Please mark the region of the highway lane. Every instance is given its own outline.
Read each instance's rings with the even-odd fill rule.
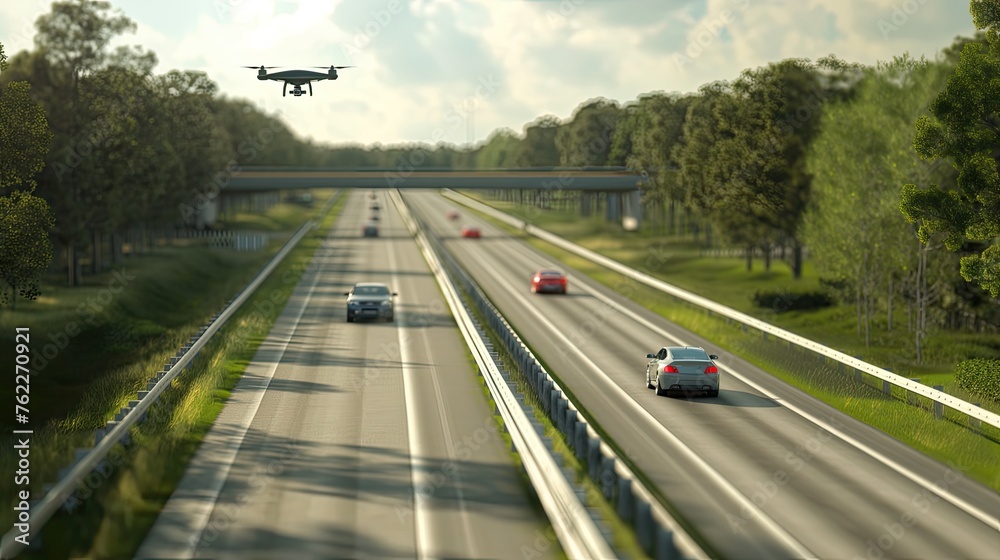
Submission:
[[[547,558],[554,553],[546,518],[533,505],[501,439],[460,336],[430,272],[388,198],[380,193],[382,239],[361,239],[359,230],[369,215],[367,193],[352,194],[314,269],[287,287],[294,290],[286,308],[190,466],[186,476],[139,551],[138,557],[289,558],[427,557],[522,558],[524,546]],[[398,292],[395,323],[347,323],[343,292],[357,281],[387,282]]]
[[[726,558],[774,558],[808,556],[824,558],[995,558],[1000,542],[996,519],[1000,509],[997,493],[963,476],[959,465],[952,469],[780,382],[737,357],[723,356],[746,382],[725,373],[719,399],[668,399],[656,397],[644,384],[645,354],[673,342],[672,337],[722,355],[721,350],[571,271],[569,297],[531,295],[527,290],[531,271],[552,263],[550,258],[478,219],[462,207],[463,220],[483,226],[483,240],[457,239],[457,225],[446,221],[445,213],[455,205],[435,194],[406,194],[415,213],[426,220],[538,354],[634,461]],[[907,468],[914,476],[905,478],[852,443],[861,442],[876,453]],[[938,483],[953,500],[944,499],[920,482]],[[802,418],[793,408],[816,417],[826,428]],[[701,462],[707,463],[719,478],[704,474]],[[701,460],[676,445],[680,441]]]

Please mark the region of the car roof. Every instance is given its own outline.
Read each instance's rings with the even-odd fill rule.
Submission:
[[[537,271],[536,270],[536,274],[545,275],[557,275],[562,276],[563,274],[561,271],[553,269],[541,269]]]
[[[384,287],[388,288],[388,284],[382,283],[362,282],[364,283],[357,283],[356,282],[355,287]]]

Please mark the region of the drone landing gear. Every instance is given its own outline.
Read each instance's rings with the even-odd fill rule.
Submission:
[[[309,95],[312,96],[313,94],[311,82],[312,81],[308,82],[307,81],[309,88]]]
[[[284,81],[283,86],[283,97],[285,97],[286,96],[288,83]]]

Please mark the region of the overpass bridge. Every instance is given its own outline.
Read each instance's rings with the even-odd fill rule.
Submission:
[[[503,169],[391,168],[353,168],[263,167],[243,167],[233,173],[223,188],[226,192],[255,192],[290,189],[323,188],[349,189],[414,188],[547,190],[553,189],[602,192],[628,192],[638,190],[642,176],[623,167],[584,167],[566,168],[552,167]]]
[[[217,195],[206,200],[196,221],[199,227],[214,224],[219,213],[235,210],[259,210],[279,200],[282,192],[322,188],[345,189],[380,189],[384,188],[417,189],[495,190],[518,191],[541,199],[559,191],[574,191],[586,194],[582,198],[582,212],[589,214],[599,194],[606,197],[607,220],[622,220],[627,229],[637,225],[641,215],[640,188],[643,176],[624,167],[548,167],[497,169],[409,168],[340,168],[247,166],[217,174],[213,186],[218,186]]]

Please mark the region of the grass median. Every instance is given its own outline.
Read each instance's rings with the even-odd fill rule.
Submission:
[[[147,422],[132,430],[133,446],[118,446],[110,456],[105,471],[91,476],[68,504],[71,511],[61,511],[33,538],[42,548],[31,550],[27,558],[130,557],[182,475],[189,460],[276,317],[294,286],[285,286],[281,276],[294,267],[305,268],[326,232],[321,228],[308,234],[263,285],[254,298],[266,297],[274,306],[255,306],[255,298],[246,303],[148,412]],[[267,252],[239,257],[224,251],[194,248],[146,257],[147,270],[135,272],[137,277],[146,275],[156,281],[137,283],[135,292],[114,302],[112,313],[121,315],[131,308],[136,314],[148,313],[159,298],[162,306],[173,310],[178,324],[156,324],[160,332],[142,345],[145,355],[85,385],[71,411],[39,431],[32,448],[33,496],[41,497],[41,480],[55,481],[56,470],[71,463],[73,449],[93,446],[93,429],[103,426],[109,415],[126,403],[187,339],[247,283],[290,235],[289,226],[297,227],[320,208],[297,214],[279,206],[279,219],[285,224]],[[188,309],[173,299],[179,294],[204,301],[204,308]],[[325,216],[324,225],[328,228],[344,203],[342,199]],[[172,256],[172,267],[149,266],[149,262]],[[191,264],[210,258],[212,269],[205,270]],[[316,198],[333,196],[333,192],[322,192]],[[274,301],[273,293],[281,293],[281,301]]]
[[[896,391],[890,396],[868,383],[856,383],[853,372],[845,371],[808,352],[796,350],[772,338],[766,339],[752,329],[745,333],[740,326],[666,294],[640,284],[568,252],[491,220],[513,235],[517,235],[555,259],[621,293],[626,286],[629,297],[670,320],[852,416],[1000,491],[1000,472],[996,468],[996,457],[1000,455],[1000,431],[988,426],[970,427],[965,416],[945,409],[945,420],[935,419],[928,399],[913,398]],[[955,360],[970,356],[969,351],[989,355],[996,341],[988,336],[958,333],[936,333],[928,342],[928,348],[942,348],[933,362],[917,368],[909,365],[907,348],[884,339],[866,353],[853,341],[845,323],[854,326],[850,310],[830,308],[816,312],[794,312],[764,316],[747,301],[747,295],[761,289],[781,289],[796,281],[781,271],[738,274],[744,260],[701,257],[690,247],[675,242],[653,246],[668,263],[653,276],[746,313],[757,316],[780,327],[884,367],[893,367],[879,358],[891,358],[897,374],[923,377],[922,381],[945,385],[946,391],[961,398],[971,397],[955,385],[950,372]],[[650,239],[630,238],[611,225],[582,220],[568,214],[531,212],[532,223],[641,271],[649,254]],[[525,219],[524,209],[472,195],[500,210]],[[807,276],[793,287],[798,290],[807,290],[810,282],[820,286],[807,267]],[[714,262],[727,273],[716,276],[706,270]],[[983,402],[984,408],[996,411],[996,403]]]

